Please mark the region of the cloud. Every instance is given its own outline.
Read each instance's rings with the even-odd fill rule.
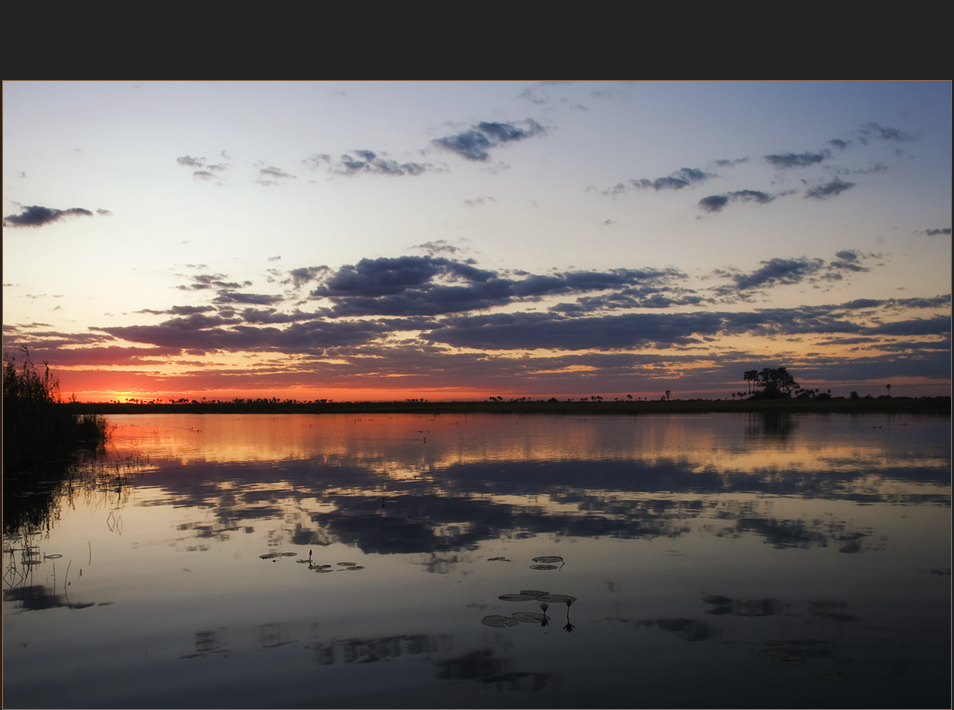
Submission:
[[[776,197],[761,191],[745,190],[731,192],[725,195],[714,195],[703,198],[698,204],[699,208],[709,212],[720,212],[730,201],[735,202],[755,202],[759,204],[766,204],[773,201]]]
[[[307,267],[295,269],[288,272],[291,281],[296,289],[307,283],[315,280],[321,275],[331,270],[326,266],[321,266]]]
[[[859,127],[860,141],[865,144],[871,139],[876,139],[897,142],[905,142],[918,140],[918,138],[896,128],[882,126],[874,122],[868,122]]]
[[[951,228],[941,228],[937,229],[928,229],[923,232],[930,236],[947,235],[951,235]]]
[[[538,135],[546,135],[546,129],[534,120],[528,119],[518,122],[482,122],[466,131],[432,141],[435,145],[455,153],[468,160],[485,162],[490,159],[489,151],[504,144],[522,140]]]
[[[490,202],[496,202],[496,199],[490,196],[486,197],[486,200],[478,195],[476,198],[470,199],[464,199],[463,204],[473,207],[482,206]]]
[[[817,272],[824,266],[824,261],[820,259],[788,259],[774,258],[768,261],[762,261],[763,266],[750,274],[738,274],[732,277],[738,290],[743,290],[783,284],[795,284],[803,280],[808,276]]]
[[[284,184],[289,180],[297,178],[295,176],[285,172],[279,168],[272,166],[259,169],[259,176],[256,182],[265,186],[272,186]]]
[[[621,194],[631,189],[678,190],[703,182],[717,175],[697,168],[682,168],[666,176],[650,180],[645,178],[639,179],[630,179],[626,184],[620,183],[603,191],[601,194],[615,196]]]
[[[356,150],[351,154],[343,154],[337,162],[332,161],[331,157],[326,154],[316,154],[301,162],[314,169],[324,167],[334,174],[349,176],[364,174],[374,174],[394,177],[401,176],[418,176],[428,172],[439,172],[441,169],[429,163],[406,162],[400,163],[394,160],[377,154],[369,150]]]
[[[177,158],[177,162],[184,167],[199,168],[203,167],[206,159],[193,157],[187,155]]]
[[[90,210],[79,208],[73,208],[62,210],[33,205],[24,208],[19,215],[9,215],[3,219],[3,226],[15,228],[22,227],[38,227],[58,221],[71,216],[92,216],[93,214]]]
[[[701,199],[698,204],[699,208],[709,212],[720,212],[724,207],[728,205],[730,199],[728,195],[712,195]]]
[[[823,200],[838,195],[842,192],[854,187],[856,183],[842,181],[838,178],[836,178],[828,183],[823,185],[817,186],[806,191],[804,197],[807,198]]]
[[[827,149],[814,153],[807,152],[798,154],[790,153],[766,155],[762,158],[778,169],[785,169],[810,166],[831,158],[831,152]]]
[[[653,270],[615,269],[605,272],[566,272],[541,275],[517,273],[524,278],[511,278],[493,271],[479,269],[470,264],[432,256],[407,256],[395,258],[364,259],[356,265],[347,265],[332,273],[310,294],[312,298],[328,298],[334,303],[328,314],[334,317],[368,315],[436,315],[486,309],[521,301],[535,301],[549,296],[619,289],[646,283],[654,283],[684,276],[674,270]]]
[[[102,216],[110,216],[113,214],[110,210],[101,208],[100,208],[96,210],[96,213]]]
[[[848,141],[840,139],[833,139],[829,141],[828,140],[828,144],[840,151],[842,151],[846,149],[852,145],[852,143],[849,139]]]

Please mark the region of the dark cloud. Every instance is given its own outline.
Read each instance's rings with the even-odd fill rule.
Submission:
[[[195,158],[187,155],[177,158],[177,162],[184,167],[201,168],[205,165],[205,158]]]
[[[831,154],[829,150],[825,149],[816,153],[807,152],[798,154],[790,153],[766,155],[762,158],[778,169],[785,169],[801,167],[807,167],[821,162],[830,158]]]
[[[110,216],[113,214],[110,210],[101,208],[100,208],[96,210],[97,214],[98,214],[102,216]]]
[[[214,300],[215,303],[234,303],[241,304],[270,305],[280,303],[284,300],[282,296],[259,294],[238,293],[227,290],[223,290],[219,292]]]
[[[188,285],[181,285],[177,287],[180,290],[204,290],[217,288],[222,289],[232,289],[250,286],[251,282],[247,281],[241,284],[236,282],[223,281],[226,276],[222,274],[201,274],[188,277],[194,282]]]
[[[289,277],[295,288],[299,288],[307,283],[315,280],[321,275],[330,271],[327,266],[306,267],[295,269],[288,272]]]
[[[735,202],[755,202],[759,204],[766,204],[773,201],[775,197],[764,192],[746,189],[744,190],[731,192],[725,195],[714,195],[701,199],[698,204],[699,208],[709,212],[720,212],[730,201]]]
[[[925,230],[925,234],[930,236],[947,235],[951,235],[951,228],[942,228],[938,229],[929,229]]]
[[[859,127],[858,131],[862,143],[866,143],[871,139],[876,139],[897,142],[905,142],[918,140],[917,138],[905,132],[895,128],[887,127],[882,126],[874,122],[868,122]]]
[[[310,293],[313,298],[330,298],[334,304],[329,314],[338,317],[364,315],[435,315],[485,309],[518,301],[537,300],[549,296],[624,288],[646,281],[656,281],[682,275],[674,271],[617,269],[606,272],[565,272],[546,275],[514,274],[525,278],[511,278],[446,258],[430,256],[408,256],[396,258],[364,259],[356,265],[345,266],[327,277],[321,285]]]
[[[721,159],[713,161],[713,165],[717,167],[734,167],[740,164],[747,163],[750,159],[747,157],[737,159]]]
[[[839,150],[844,150],[851,146],[851,141],[848,141],[840,139],[831,139],[827,144]]]
[[[701,199],[698,204],[699,208],[709,212],[720,212],[729,203],[729,199],[728,195],[712,195]]]
[[[807,198],[823,200],[835,196],[855,186],[857,183],[845,182],[837,178],[828,183],[807,190],[804,197]]]
[[[621,194],[631,189],[678,190],[703,182],[717,175],[697,168],[682,168],[666,176],[651,180],[646,178],[629,180],[626,184],[620,183],[603,191],[601,194],[615,196]]]
[[[537,135],[543,135],[547,130],[533,119],[518,122],[482,122],[468,130],[457,134],[434,140],[433,143],[445,149],[453,152],[468,160],[487,162],[490,158],[490,150],[506,143],[522,140]]]
[[[732,277],[736,287],[740,290],[759,288],[781,284],[797,284],[808,276],[817,272],[824,266],[824,261],[820,259],[788,259],[774,258],[768,261],[762,261],[763,266],[750,274],[737,274]]]
[[[3,219],[3,227],[37,227],[52,223],[73,216],[93,216],[92,212],[82,208],[73,208],[62,210],[33,205],[24,208],[19,215],[9,215]]]

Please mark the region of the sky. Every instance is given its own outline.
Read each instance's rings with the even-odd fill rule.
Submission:
[[[802,387],[847,395],[933,396],[951,394],[951,82],[543,82],[3,82],[3,354],[50,364],[64,396],[90,401],[260,398],[358,400],[541,398],[726,398],[746,389],[745,370],[785,366]]]

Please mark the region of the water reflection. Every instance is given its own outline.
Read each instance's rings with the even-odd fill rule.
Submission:
[[[141,461],[133,476],[116,476],[107,464],[93,486],[66,485],[45,503],[51,514],[40,523],[28,515],[4,536],[5,705],[12,707],[276,706],[449,707],[633,705],[668,707],[780,705],[842,707],[935,703],[949,692],[950,551],[950,420],[904,416],[861,417],[726,415],[594,419],[384,416],[163,415],[119,417],[114,460]],[[77,679],[69,689],[49,681],[50,674]],[[683,682],[688,667],[696,683]]]

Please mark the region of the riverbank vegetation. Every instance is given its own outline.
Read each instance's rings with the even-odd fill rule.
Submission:
[[[94,412],[77,412],[61,399],[58,381],[45,361],[41,372],[32,362],[25,347],[19,360],[13,355],[5,354],[3,366],[3,464],[4,480],[24,469],[61,460],[68,460],[79,449],[100,447],[107,439],[107,422],[102,414]]]
[[[858,413],[895,412],[951,415],[951,397],[876,397],[845,398],[820,396],[811,398],[693,399],[627,400],[621,399],[610,401],[587,398],[569,400],[495,397],[492,401],[332,401],[324,400],[310,401],[270,399],[248,399],[134,403],[71,403],[67,406],[76,413],[105,415],[150,413],[252,414],[259,413],[365,414],[378,413],[458,414],[479,413],[517,414],[552,414],[582,416],[617,415],[772,412],[807,413]]]

